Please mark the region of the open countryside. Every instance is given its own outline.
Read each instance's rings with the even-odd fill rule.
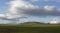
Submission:
[[[60,0],[0,0],[0,33],[60,33]]]
[[[8,24],[2,25],[0,27],[0,33],[60,33],[60,24],[47,24],[36,22],[28,22],[24,23],[16,25],[6,25]]]

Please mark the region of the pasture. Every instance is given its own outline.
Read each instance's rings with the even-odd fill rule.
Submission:
[[[38,25],[18,25],[6,26],[0,26],[0,33],[60,33],[60,25],[58,24],[42,24]]]

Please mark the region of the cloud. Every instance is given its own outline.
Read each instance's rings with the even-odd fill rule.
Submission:
[[[31,16],[60,16],[59,13],[60,15],[60,10],[59,12],[55,6],[45,6],[42,8],[41,9],[38,5],[37,7],[35,6],[33,7],[29,6],[29,8],[25,9],[18,8],[18,13],[24,14],[28,16],[30,15]],[[22,10],[24,12],[19,11]],[[35,7],[35,8],[34,9],[34,7]]]
[[[56,2],[60,2],[60,0],[55,0]]]
[[[8,14],[10,14],[9,18],[11,16],[12,18],[18,18],[19,17],[31,15],[30,16],[41,16],[42,15],[42,16],[45,16],[45,15],[48,16],[51,15],[52,16],[56,15],[56,16],[60,16],[59,14],[60,14],[60,13],[55,6],[49,6],[48,5],[43,7],[43,8],[41,6],[38,6],[38,5],[34,5],[24,0],[14,0],[14,1],[11,1],[9,3],[10,6],[9,6],[10,8],[8,10],[9,13]],[[35,0],[35,1],[39,1],[39,0]],[[45,1],[47,1],[45,0]],[[42,1],[42,0],[41,0]],[[44,0],[43,0],[44,1]],[[15,17],[16,16],[16,17]]]
[[[51,2],[49,1],[56,2],[60,2],[60,0],[31,0],[29,1],[36,2]]]
[[[33,2],[38,2],[36,1],[45,2],[50,2],[51,1],[56,2],[60,2],[60,0],[30,0]]]
[[[43,8],[47,11],[52,11],[56,10],[56,7],[54,6],[46,6]]]
[[[54,6],[47,6],[49,5],[42,7],[44,8],[40,7],[42,6],[34,5],[24,0],[15,0],[11,1],[7,4],[9,4],[8,13],[7,12],[5,16],[7,16],[7,19],[11,19],[18,18],[25,16],[47,16],[51,15],[52,16],[57,15],[55,16],[60,16],[58,11],[56,7]],[[36,1],[38,0],[34,0]]]
[[[10,1],[9,3],[10,7],[9,5],[10,8],[8,9],[9,11],[8,12],[10,13],[10,17],[11,15],[15,17],[15,16],[18,17],[19,15],[19,17],[27,15],[28,14],[23,14],[23,12],[25,12],[27,10],[32,10],[39,9],[39,6],[35,6],[23,0],[13,0],[15,1]]]
[[[29,0],[33,2],[35,2],[40,0]]]
[[[29,0],[33,2],[39,2],[37,1],[42,2],[49,2],[51,0]]]
[[[0,19],[5,20],[14,21],[18,21],[19,18],[24,18],[26,16],[60,16],[60,10],[59,12],[55,6],[48,6],[48,5],[43,7],[36,5],[34,5],[24,0],[12,0],[7,4],[9,4],[8,11],[6,14],[0,14]],[[46,1],[48,0],[44,0]],[[37,0],[35,0],[35,1],[36,1]]]

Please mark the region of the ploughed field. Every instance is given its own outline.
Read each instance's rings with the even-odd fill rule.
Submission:
[[[60,25],[58,24],[42,24],[38,25],[11,25],[7,26],[9,25],[5,26],[0,26],[0,33],[60,33]]]

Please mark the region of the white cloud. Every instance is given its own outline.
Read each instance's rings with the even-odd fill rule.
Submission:
[[[17,18],[17,21],[20,17],[31,16],[50,16],[48,15],[55,16],[60,16],[60,12],[57,12],[59,11],[55,9],[58,9],[54,6],[44,6],[42,9],[40,6],[31,4],[31,3],[26,2],[28,1],[22,0],[14,0],[12,1],[11,1],[7,4],[9,4],[8,13],[4,14],[0,14],[0,19],[12,21],[13,20],[14,22]],[[47,11],[51,11],[52,12],[47,12]],[[35,1],[36,1],[37,0],[35,0]],[[45,1],[46,1],[47,0],[45,0]]]
[[[28,10],[31,9],[32,11],[33,9],[39,9],[39,6],[35,6],[23,0],[14,0],[14,1],[11,1],[9,3],[10,6],[9,6],[10,7],[8,11],[10,13],[10,16],[12,14],[12,16],[15,15],[14,17],[17,15],[20,16],[20,17],[24,15],[26,15],[21,12],[26,12],[24,10]],[[23,10],[22,9],[23,9]]]
[[[7,19],[14,19],[14,18],[18,18],[23,16],[26,16],[26,15],[28,16],[28,15],[33,15],[34,16],[34,15],[44,15],[44,13],[46,13],[47,11],[54,11],[54,12],[56,11],[56,7],[55,6],[44,6],[44,8],[40,8],[40,6],[37,5],[33,5],[34,4],[28,3],[27,1],[24,0],[13,0],[13,1],[11,1],[8,3],[9,4],[8,13],[6,13],[6,15],[3,15],[7,17]],[[35,0],[35,1],[38,1],[38,0]],[[57,11],[59,11],[57,10]],[[46,0],[45,0],[46,1]],[[49,13],[49,12],[48,13]]]
[[[0,14],[0,17],[5,17],[5,14]]]
[[[12,20],[16,21],[16,19],[20,19],[18,18],[23,17],[27,15],[21,12],[26,12],[23,10],[27,10],[31,9],[31,10],[35,9],[39,9],[39,7],[37,6],[35,6],[29,3],[24,1],[25,0],[12,0],[8,3],[9,5],[8,12],[5,14],[0,14],[0,19],[5,20],[7,20],[12,21]]]
[[[54,6],[46,6],[43,8],[47,11],[51,11],[56,10],[56,7]]]

